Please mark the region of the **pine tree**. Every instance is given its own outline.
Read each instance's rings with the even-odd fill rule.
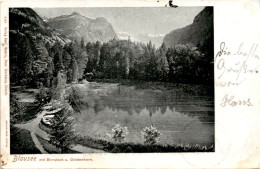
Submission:
[[[56,74],[57,72],[64,69],[62,57],[62,54],[59,52],[58,52],[54,55],[54,60],[55,70]]]
[[[61,149],[61,153],[67,153],[70,147],[75,144],[76,138],[77,140],[78,135],[79,134],[75,133],[74,126],[74,118],[72,117],[73,109],[69,106],[67,106],[63,108],[58,112],[57,112],[52,120],[51,125],[52,123],[52,132],[50,136],[50,142],[56,146],[56,147]]]
[[[97,41],[94,47],[95,53],[95,62],[96,66],[98,66],[100,61],[100,54],[101,54],[100,50],[102,45],[101,44],[99,41]]]
[[[65,49],[62,54],[62,58],[63,64],[65,69],[68,69],[71,62],[71,57]]]
[[[72,73],[71,82],[77,82],[78,80],[79,73],[78,66],[76,59],[73,57],[72,56],[71,67]]]
[[[48,57],[47,71],[46,74],[46,86],[49,87],[50,87],[52,83],[53,75],[54,68],[53,59],[50,57]]]
[[[81,49],[85,49],[84,40],[83,36],[81,39],[81,41],[80,45]]]
[[[157,55],[158,60],[157,69],[156,74],[157,72],[157,80],[161,80],[166,81],[168,80],[169,66],[166,56],[167,49],[164,43],[163,43],[161,47],[158,50],[157,54],[158,56]]]

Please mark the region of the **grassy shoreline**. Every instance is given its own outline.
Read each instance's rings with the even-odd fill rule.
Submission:
[[[93,138],[86,136],[80,138],[77,142],[77,144],[78,144],[88,147],[105,151],[109,153],[161,153],[165,152],[169,153],[182,152],[214,152],[215,150],[214,145],[210,146],[204,146],[196,144],[197,145],[187,145],[179,144],[175,145],[169,144],[165,145],[159,144],[150,145],[137,143],[128,142],[122,143],[117,143],[104,140],[93,139]]]

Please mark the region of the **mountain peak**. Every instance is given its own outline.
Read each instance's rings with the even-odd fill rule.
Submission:
[[[107,22],[106,18],[102,17],[97,17],[96,20]]]
[[[101,17],[95,18],[97,19],[92,19],[85,16],[83,16],[76,12],[71,13],[73,14],[67,15],[59,16],[49,21],[48,23],[51,28],[56,29],[60,32],[58,33],[64,34],[71,38],[72,39],[76,39],[77,41],[81,41],[82,36],[86,42],[95,42],[97,41],[106,42],[115,37],[117,37],[112,26],[105,18]]]
[[[75,12],[74,12],[70,15],[81,15],[79,13]]]

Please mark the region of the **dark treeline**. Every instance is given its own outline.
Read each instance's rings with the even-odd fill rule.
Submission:
[[[129,40],[118,40],[114,39],[106,43],[101,44],[100,42],[92,43],[88,43],[84,46],[84,41],[72,43],[63,47],[55,44],[50,50],[50,55],[54,57],[55,72],[63,69],[67,71],[67,79],[68,83],[87,77],[103,79],[127,79],[151,81],[164,81],[171,82],[194,83],[210,83],[213,78],[213,65],[210,64],[211,58],[199,51],[199,49],[189,44],[181,45],[176,45],[167,49],[164,44],[157,49],[150,41],[148,44],[138,43],[134,43]]]
[[[213,64],[210,63],[213,57],[205,52],[204,53],[200,52],[202,48],[195,47],[190,44],[184,44],[186,45],[179,44],[167,49],[163,43],[158,49],[150,42],[148,44],[138,43],[140,42],[134,43],[129,40],[118,40],[114,39],[101,45],[99,42],[93,43],[88,43],[85,47],[88,57],[87,65],[84,73],[88,75],[92,75],[96,78],[115,79],[130,79],[150,81],[165,81],[170,82],[193,83],[213,83]]]
[[[121,40],[113,39],[106,43],[101,44],[100,42],[84,44],[84,41],[79,42],[75,41],[62,46],[58,41],[51,46],[49,43],[43,44],[41,40],[36,43],[37,39],[32,43],[24,36],[15,36],[15,39],[11,38],[11,41],[23,41],[23,46],[12,45],[11,58],[12,63],[11,72],[12,77],[11,82],[19,84],[29,84],[32,86],[37,86],[42,85],[48,87],[55,81],[53,77],[57,77],[57,73],[61,71],[65,73],[67,77],[67,83],[76,82],[84,78],[105,79],[128,79],[150,81],[158,81],[188,83],[213,83],[213,65],[211,63],[213,56],[202,53],[200,48],[195,47],[190,44],[180,44],[168,48],[163,44],[158,49],[150,42],[147,44],[136,42],[132,42],[129,40]],[[33,72],[37,72],[37,76],[33,76]],[[33,56],[38,55],[37,61]],[[36,52],[32,51],[37,48]],[[41,73],[41,68],[44,70]],[[23,57],[18,58],[17,56]]]

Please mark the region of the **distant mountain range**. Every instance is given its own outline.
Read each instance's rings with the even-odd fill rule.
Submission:
[[[213,7],[206,7],[194,18],[193,23],[183,28],[177,29],[174,30],[164,36],[164,35],[139,34],[135,35],[130,34],[126,32],[119,32],[118,35],[119,39],[127,39],[130,37],[131,40],[140,42],[147,43],[150,41],[157,47],[161,46],[163,42],[168,48],[177,44],[185,44],[190,43],[197,47],[203,47],[202,52],[204,53],[208,53],[213,50],[213,40],[214,36],[213,25]],[[207,51],[207,47],[209,51]]]
[[[94,19],[89,18],[81,15],[75,12],[69,15],[64,15],[60,16],[50,19],[47,20],[47,24],[58,32],[66,35],[71,39],[75,39],[79,41],[83,38],[85,42],[97,42],[95,41],[106,42],[110,40],[110,39],[117,38],[117,35],[114,30],[112,26],[105,18],[101,17]]]
[[[130,39],[132,41],[140,42],[140,40],[135,36],[127,32],[119,32],[117,33],[118,39],[122,40],[126,40]]]
[[[162,45],[163,41],[164,35],[160,35],[146,34],[139,34],[137,35],[138,39],[140,39],[141,42],[148,43],[150,40],[156,47],[160,47]]]
[[[121,40],[126,40],[130,38],[131,42],[132,41],[147,43],[150,41],[158,47],[162,44],[164,35],[160,35],[138,34],[131,34],[127,32],[115,32],[112,25],[108,22],[105,18],[101,17],[94,19],[89,18],[81,15],[75,12],[69,15],[64,15],[49,19],[44,16],[42,18],[48,25],[56,31],[69,37],[70,39],[80,41],[83,36],[84,41],[87,42],[97,42],[95,41],[106,42],[110,40],[110,39],[117,38]]]
[[[160,47],[163,41],[164,35],[160,35],[144,34],[139,34],[135,35],[125,32],[118,32],[117,35],[118,35],[118,39],[123,40],[131,39],[129,40],[137,42],[148,43],[150,40],[156,47]]]

